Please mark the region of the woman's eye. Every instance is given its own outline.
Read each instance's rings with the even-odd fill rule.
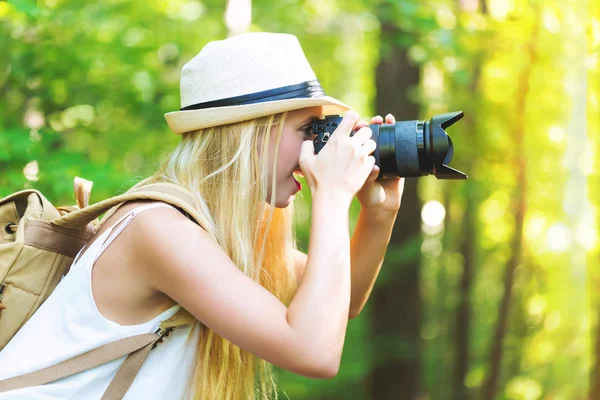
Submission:
[[[303,129],[302,132],[304,132],[305,136],[310,137],[312,137],[313,133],[312,135],[312,129],[311,127],[307,127]]]

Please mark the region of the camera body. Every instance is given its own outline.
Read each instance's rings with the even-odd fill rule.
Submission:
[[[453,156],[453,144],[445,129],[464,116],[462,111],[433,116],[429,121],[414,120],[397,122],[393,124],[373,124],[369,126],[372,131],[372,139],[378,144],[373,154],[375,158],[375,163],[380,169],[379,179],[398,177],[418,177],[428,175],[433,175],[440,179],[468,179],[465,174],[448,166]],[[322,150],[343,119],[340,115],[329,115],[321,119],[315,120],[312,125],[312,132],[317,135],[313,142],[316,154]],[[355,132],[351,132],[350,136],[353,136]]]

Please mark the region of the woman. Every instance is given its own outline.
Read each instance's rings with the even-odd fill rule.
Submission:
[[[277,395],[271,363],[304,376],[319,378],[333,377],[338,370],[348,318],[360,313],[378,273],[400,203],[403,180],[376,182],[378,170],[371,155],[375,148],[370,130],[348,106],[324,94],[295,36],[286,34],[250,33],[208,43],[181,71],[181,111],[165,114],[169,127],[183,139],[147,183],[165,181],[181,184],[192,192],[207,223],[200,228],[166,202],[127,202],[105,221],[78,256],[51,296],[0,353],[0,365],[11,365],[10,372],[0,366],[0,379],[38,370],[118,339],[156,330],[159,323],[183,307],[199,321],[193,327],[177,330],[152,351],[126,394],[125,399],[233,399],[270,398]],[[122,363],[122,358],[50,383],[0,394],[0,398],[99,399]],[[302,188],[292,175],[303,173],[312,195],[312,216],[308,256],[296,250],[292,221],[294,195]],[[346,114],[324,149],[315,156],[310,121],[326,114]],[[352,272],[348,222],[349,205],[356,194],[363,208],[352,241]],[[383,123],[381,117],[374,117],[370,123]],[[394,123],[393,116],[388,115],[386,123]]]

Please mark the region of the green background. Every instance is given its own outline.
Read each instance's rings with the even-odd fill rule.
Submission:
[[[24,188],[38,188],[56,205],[74,204],[72,181],[76,175],[94,181],[91,203],[120,193],[155,170],[157,163],[180,139],[170,132],[162,114],[179,109],[179,74],[182,66],[208,42],[242,31],[286,32],[297,35],[326,93],[352,106],[367,122],[371,116],[392,113],[399,119],[428,119],[435,114],[464,109],[466,117],[448,130],[456,148],[452,165],[470,175],[469,181],[440,181],[432,176],[408,180],[403,205],[396,224],[397,239],[390,245],[374,294],[361,315],[350,322],[339,375],[331,380],[311,380],[280,370],[281,393],[292,399],[600,399],[597,345],[600,273],[600,192],[598,160],[600,149],[600,2],[579,0],[439,0],[429,1],[305,0],[229,2],[234,16],[249,16],[240,29],[225,20],[226,1],[167,0],[133,1],[18,0],[0,2],[0,197]],[[305,188],[298,204],[298,236],[306,249],[311,196]],[[353,228],[360,207],[354,201],[351,218]]]

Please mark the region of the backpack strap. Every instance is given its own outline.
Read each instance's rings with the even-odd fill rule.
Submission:
[[[159,343],[161,343],[164,337],[168,337],[174,329],[181,326],[193,324],[196,319],[184,309],[182,308],[170,318],[162,322],[156,333],[160,337],[153,342],[147,344],[135,352],[130,353],[118,371],[106,390],[101,400],[106,400],[121,399],[125,394],[152,349]]]
[[[87,207],[89,204],[89,199],[91,194],[91,190],[94,182],[78,177],[74,177],[74,193],[77,203],[78,207],[81,209]]]
[[[193,220],[206,230],[210,235],[210,230],[205,228],[211,225],[203,215],[199,212],[192,194],[186,189],[180,185],[166,182],[160,182],[141,185],[136,185],[125,193],[88,206],[61,216],[50,221],[52,225],[81,230],[91,222],[95,220],[102,214],[108,211],[112,215],[116,209],[112,209],[121,205],[127,201],[146,199],[147,200],[154,200],[167,202],[185,212],[189,218]],[[107,215],[104,220],[109,216]]]
[[[129,354],[117,372],[103,395],[101,400],[120,400],[124,396],[151,350],[176,328],[181,326],[193,324],[197,320],[182,308],[171,317],[163,321],[156,332],[137,335],[125,338],[102,346],[40,370],[0,381],[0,393],[32,386],[42,385],[109,362]]]

